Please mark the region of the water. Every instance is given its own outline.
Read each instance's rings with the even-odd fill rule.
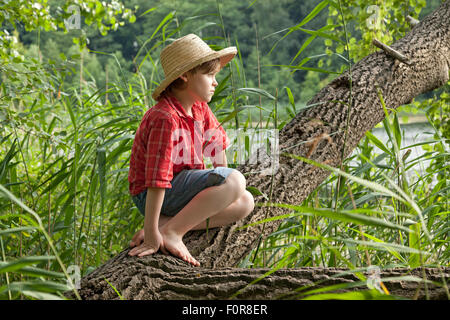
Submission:
[[[402,136],[402,140],[400,148],[400,155],[403,156],[411,148],[411,152],[406,161],[407,164],[427,152],[422,147],[422,145],[411,147],[407,147],[423,142],[436,140],[433,138],[434,132],[433,127],[427,122],[412,122],[414,123],[400,124]],[[418,179],[418,176],[425,174],[425,170],[429,165],[431,160],[421,160],[412,167],[405,173],[409,183],[413,182]],[[389,138],[384,127],[375,128],[371,131],[389,150],[392,149],[392,145],[389,141]],[[375,146],[373,152],[378,155],[383,153],[384,151]],[[431,185],[434,186],[437,181],[434,176]],[[352,165],[357,164],[353,160],[349,163]],[[352,155],[357,154],[357,149],[355,149]],[[430,142],[430,146],[437,142]],[[387,164],[384,159],[381,163]]]
[[[434,129],[428,122],[411,122],[409,123],[400,124],[402,136],[402,140],[400,148],[400,152],[401,158],[411,148],[411,152],[406,160],[407,164],[427,152],[423,149],[421,145],[412,147],[408,147],[419,143],[429,141],[433,141]],[[409,184],[415,182],[422,175],[426,173],[426,169],[429,165],[431,160],[420,160],[412,167],[407,170],[406,175]],[[386,130],[382,127],[377,127],[371,131],[388,149],[392,149],[392,145],[389,140]],[[250,143],[251,154],[255,157],[254,151],[261,146],[261,141],[258,140],[258,134],[255,140],[250,128],[247,133],[241,132],[241,133],[251,136]],[[227,148],[227,155],[228,163],[234,163],[232,154],[237,147],[234,142],[233,147]],[[232,129],[226,129],[227,134],[232,141],[236,134]],[[377,156],[385,152],[375,146],[373,151]],[[354,159],[350,161],[350,166],[357,166],[360,161],[359,159]],[[259,129],[267,133],[277,131],[274,129]],[[431,186],[434,186],[437,181],[436,177],[432,178]],[[210,163],[209,158],[205,158],[205,164],[212,166]],[[241,141],[239,149],[245,149],[245,145]],[[359,152],[356,148],[351,155],[354,156]],[[387,165],[386,158],[379,163]],[[245,163],[242,161],[237,161],[238,164]],[[279,162],[275,161],[275,168]],[[431,145],[437,142],[430,142]]]

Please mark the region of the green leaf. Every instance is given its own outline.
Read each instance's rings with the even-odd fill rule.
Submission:
[[[107,285],[111,286],[116,293],[120,299],[120,300],[124,300],[122,296],[118,290],[117,290],[115,286],[110,283],[105,277],[104,280],[109,284]]]
[[[292,93],[289,87],[286,87],[286,91],[288,95],[289,101],[294,110],[294,113],[297,114],[294,98]]]
[[[140,17],[144,16],[146,14],[155,10],[156,10],[156,7],[152,7],[154,8],[151,8],[147,10],[138,17]]]
[[[27,267],[20,268],[22,269],[15,271],[17,272],[24,275],[37,277],[44,276],[54,278],[63,278],[65,277],[64,273],[51,271],[44,269],[36,267],[28,266]]]
[[[70,171],[62,171],[59,172],[52,177],[56,177],[55,178],[49,186],[42,191],[41,195],[42,195],[50,191],[55,190],[57,185],[59,185],[62,181],[66,181],[68,176],[72,174],[71,173]],[[65,168],[63,168],[63,170],[67,169]]]
[[[104,148],[99,148],[97,149],[98,169],[98,173],[100,185],[101,198],[105,200],[106,192],[106,149]]]
[[[379,292],[375,289],[359,291],[350,292],[338,293],[329,293],[312,295],[302,299],[303,300],[396,300],[400,298],[389,295],[383,294]]]
[[[55,259],[55,257],[53,256],[27,256],[29,257],[25,257],[12,261],[6,261],[0,262],[0,273],[3,273],[15,271],[20,269],[26,266],[35,264],[37,263]]]
[[[365,247],[370,247],[376,249],[383,250],[387,251],[394,250],[398,252],[417,253],[427,254],[427,252],[421,252],[418,250],[408,247],[402,245],[394,244],[396,243],[376,242],[364,241],[360,240],[356,240],[348,238],[344,238],[336,237],[335,240],[341,241],[345,241],[361,245]]]
[[[76,122],[75,115],[74,115],[72,107],[70,103],[68,105],[64,100],[63,103],[66,108],[68,112],[73,125],[75,130],[76,130],[77,127]]]
[[[269,200],[269,199],[266,194],[262,193],[259,189],[256,188],[251,186],[247,186],[246,188],[252,195],[256,196],[261,195],[267,200]]]
[[[400,148],[402,139],[400,125],[398,119],[397,113],[394,113],[393,126],[393,131],[396,143],[398,148]]]
[[[42,226],[41,221],[38,214],[31,209],[27,206],[20,200],[12,194],[9,190],[5,188],[0,184],[0,195],[4,196],[8,198],[24,209],[27,212],[31,214],[36,221],[36,222],[26,217],[27,221],[36,226],[38,226],[36,225]],[[37,222],[38,224],[35,223]]]
[[[325,0],[321,2],[302,20],[302,21],[293,28],[297,28],[302,26],[309,22],[311,20],[318,14],[329,4],[329,0]]]
[[[237,91],[240,91],[252,94],[258,95],[262,95],[272,100],[275,100],[275,97],[273,96],[265,90],[264,89],[256,88],[238,88]]]
[[[317,209],[310,207],[276,203],[267,203],[260,206],[270,206],[288,208],[295,211],[294,213],[272,217],[262,220],[240,227],[241,229],[247,227],[263,223],[300,215],[313,215],[328,218],[339,221],[361,225],[365,225],[400,230],[407,232],[411,231],[406,227],[389,222],[382,219],[369,216],[362,214],[355,213],[351,210],[347,211],[336,211],[324,208]]]
[[[363,179],[349,174],[336,168],[329,166],[325,164],[319,163],[313,160],[292,154],[287,153],[283,153],[280,155],[294,158],[308,163],[330,171],[343,176],[349,179],[367,187],[371,189],[385,194],[393,197],[403,202],[407,202],[397,194],[383,186],[375,182]]]
[[[400,261],[403,263],[407,263],[407,262],[395,249],[388,247],[386,247],[386,250]],[[383,240],[380,239],[374,236],[364,232],[362,234],[366,237],[376,242],[383,243],[384,243]],[[354,230],[356,229],[348,228],[353,230],[356,232],[361,232],[358,230]]]
[[[29,297],[34,298],[40,300],[68,300],[61,297],[50,293],[36,291],[24,290],[20,292]]]
[[[221,122],[221,124],[225,123],[230,120],[234,118],[240,112],[248,108],[252,108],[257,106],[251,105],[244,105],[246,106],[241,106],[236,109],[232,112],[227,115]]]
[[[37,281],[13,282],[8,285],[2,286],[0,289],[0,295],[2,295],[9,290],[9,291],[16,292],[30,291],[33,292],[64,292],[72,289],[66,284],[56,282],[52,281],[42,281]]]
[[[392,156],[392,154],[390,150],[375,136],[369,131],[366,131],[365,135],[367,136],[369,140],[373,143],[379,148],[386,153]]]
[[[0,230],[0,236],[12,233],[27,231],[37,230],[38,228],[32,226],[28,226],[26,227],[22,227],[12,228],[4,230]]]
[[[421,250],[420,243],[420,231],[421,227],[419,222],[409,226],[411,232],[409,234],[409,247],[415,249],[419,251]],[[420,266],[420,257],[418,253],[410,253],[408,261],[410,269],[411,268],[416,268]]]
[[[153,33],[143,44],[137,53],[135,57],[139,57],[141,52],[141,50],[147,50],[146,46],[148,42],[152,41],[152,40],[158,32],[167,22],[172,20],[176,12],[177,11],[173,11],[169,13],[165,16],[165,17],[160,23]],[[138,69],[141,69],[142,65],[146,59],[149,55],[149,53],[148,52],[144,59],[143,58],[140,64]]]

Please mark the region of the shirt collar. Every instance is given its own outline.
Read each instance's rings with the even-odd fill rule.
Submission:
[[[171,96],[164,96],[167,101],[168,105],[174,109],[180,117],[189,118],[191,118],[191,116],[187,114],[185,110],[182,106],[181,104],[175,97]],[[193,115],[194,120],[199,120],[198,111],[198,107],[199,107],[201,103],[196,101],[193,105],[191,110]]]

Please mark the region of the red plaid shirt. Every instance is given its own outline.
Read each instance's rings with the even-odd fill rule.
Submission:
[[[164,97],[154,106],[145,113],[135,135],[131,153],[129,173],[128,177],[130,194],[135,196],[149,187],[170,188],[173,177],[184,169],[206,169],[203,160],[203,156],[214,157],[216,153],[220,152],[228,147],[230,143],[228,136],[210,109],[207,103],[196,102],[191,109],[193,117],[188,115],[177,99],[173,97]]]

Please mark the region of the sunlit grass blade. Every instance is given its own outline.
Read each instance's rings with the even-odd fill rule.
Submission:
[[[12,292],[21,292],[25,291],[36,292],[52,293],[59,292],[63,292],[67,291],[71,289],[65,284],[52,281],[45,281],[37,280],[34,281],[13,282],[7,285],[0,287],[0,297],[5,292],[9,290]]]
[[[238,229],[242,229],[263,223],[284,219],[300,215],[313,215],[333,219],[339,221],[364,225],[381,227],[385,228],[403,230],[401,231],[410,232],[408,228],[377,218],[368,216],[361,214],[353,213],[352,210],[344,211],[342,210],[338,211],[334,211],[330,209],[323,208],[317,209],[310,207],[276,203],[264,203],[257,206],[269,206],[287,208],[295,211],[297,213],[294,213],[272,217],[254,222],[255,223],[244,225]]]
[[[266,97],[272,100],[275,100],[275,97],[266,91],[266,90],[258,88],[238,88],[237,91],[240,91],[252,94],[265,96]]]
[[[284,29],[280,31],[276,32],[277,33],[287,30],[289,30],[282,38],[277,41],[271,49],[269,53],[270,54],[275,48],[279,42],[288,36],[288,35],[301,27],[311,20],[318,14],[328,5],[329,1],[330,0],[324,0],[317,5],[301,22],[294,26],[287,29]],[[273,33],[264,37],[266,38],[270,36],[275,33]]]
[[[383,294],[375,289],[367,290],[349,292],[339,293],[329,293],[317,294],[306,297],[300,300],[406,300],[405,298],[397,297],[390,295]]]
[[[6,235],[12,233],[28,231],[32,231],[37,230],[37,227],[31,226],[27,226],[25,227],[21,227],[5,229],[6,230],[0,230],[0,236],[2,235]]]
[[[109,286],[113,288],[113,289],[116,293],[120,299],[120,300],[124,300],[124,299],[120,293],[116,288],[116,287],[109,282],[106,278],[103,279],[107,282]]]
[[[367,187],[378,192],[383,193],[396,199],[403,202],[407,201],[389,189],[375,182],[366,180],[352,175],[333,167],[327,165],[322,163],[319,163],[313,160],[302,157],[297,155],[286,153],[282,153],[281,156],[285,156],[294,158],[319,167],[333,172],[341,175],[349,179]]]
[[[420,229],[421,231],[420,223],[417,223],[410,226],[409,227],[411,231],[409,235],[409,247],[415,249],[419,251],[421,250],[420,239]],[[410,267],[413,268],[419,267],[421,263],[420,259],[420,255],[417,253],[411,253],[408,262]]]
[[[345,238],[335,237],[334,240],[351,242],[352,243],[365,247],[372,248],[378,250],[383,250],[385,251],[394,250],[398,252],[402,252],[419,254],[420,253],[424,255],[430,254],[428,252],[420,251],[406,246],[400,245],[394,243],[380,242],[373,242],[361,240],[356,240],[348,238]]]
[[[53,278],[65,278],[64,274],[60,272],[51,271],[37,267],[27,266],[14,271],[23,275],[31,276],[36,277],[41,277],[43,276]]]
[[[272,268],[261,276],[251,282],[243,288],[234,293],[233,295],[228,298],[232,299],[238,296],[243,290],[252,285],[253,285],[261,280],[265,278],[274,272],[285,266],[286,261],[290,258],[290,256],[294,254],[298,249],[298,245],[294,244],[293,244],[288,247],[288,248],[283,256],[282,260],[279,261],[276,266]]]
[[[38,214],[31,209],[18,199],[10,192],[0,184],[0,195],[10,199],[10,200],[18,205],[31,215],[34,219],[27,220],[34,226],[39,228],[40,232],[42,232],[46,239],[50,247],[53,252],[56,259],[68,281],[73,286],[72,280],[68,274],[66,269],[56,249],[53,244],[52,240],[46,231]],[[76,297],[81,300],[81,298],[75,288],[73,287],[74,292]]]
[[[400,261],[406,265],[408,262],[404,257],[391,247],[386,247],[386,250]],[[361,232],[363,236],[367,238],[376,242],[383,243],[384,241],[372,235],[365,232],[362,232],[359,230],[352,229],[356,232]],[[353,228],[348,228],[351,229]]]
[[[170,23],[172,20],[176,11],[172,11],[166,15],[152,34],[143,44],[136,54],[134,60],[135,60],[140,56],[141,52],[146,46],[146,44],[150,42],[155,36],[158,32],[166,23]],[[139,70],[140,70],[144,62],[148,56],[150,54],[147,54],[142,60],[139,64]]]
[[[49,260],[55,259],[55,257],[53,256],[28,256],[12,261],[3,261],[5,262],[0,261],[0,273],[11,272],[18,270],[26,266],[27,266],[42,262],[46,262]]]
[[[392,155],[391,151],[376,137],[369,131],[366,131],[365,135],[367,136],[369,140],[373,143],[379,148],[383,151],[387,153],[388,155]]]

